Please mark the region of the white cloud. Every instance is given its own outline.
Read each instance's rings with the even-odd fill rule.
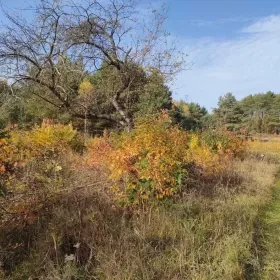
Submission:
[[[254,20],[254,18],[248,17],[249,18],[239,17],[232,17],[228,18],[222,18],[214,20],[206,20],[198,19],[186,21],[189,23],[196,26],[201,27],[214,27],[229,23],[233,23],[248,22]]]
[[[188,96],[188,100],[198,102],[208,108],[215,107],[219,96],[231,91],[239,99],[247,95],[270,90],[280,92],[280,17],[275,15],[260,20],[241,30],[238,34],[237,38],[226,40],[220,40],[213,38],[203,38],[196,40],[188,40],[185,46],[185,50],[189,55],[190,61],[194,63],[191,70],[180,74],[174,87],[174,97],[178,99]]]
[[[280,16],[278,15],[271,15],[271,16],[264,18],[247,27],[245,27],[242,31],[242,32],[247,33],[262,33],[260,32],[269,33],[280,32]]]

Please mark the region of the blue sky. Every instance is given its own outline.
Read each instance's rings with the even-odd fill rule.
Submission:
[[[200,103],[210,109],[216,106],[218,97],[228,92],[232,92],[239,99],[247,95],[271,90],[280,93],[280,0],[170,0],[168,2],[170,9],[169,17],[166,26],[171,33],[180,37],[182,47],[189,56],[188,58],[191,68],[179,75],[173,89],[175,99],[181,98]]]
[[[271,90],[280,93],[280,0],[166,0],[169,7],[169,15],[165,26],[173,36],[178,36],[180,40],[180,48],[188,54],[189,69],[180,74],[172,87],[174,98],[197,102],[209,109],[215,107],[219,96],[231,91],[239,99],[247,95]],[[21,7],[23,0],[1,0],[4,5]],[[140,4],[148,4],[150,0],[140,0]],[[162,1],[152,0],[154,6],[158,5]],[[33,2],[31,0],[27,0],[27,4]]]

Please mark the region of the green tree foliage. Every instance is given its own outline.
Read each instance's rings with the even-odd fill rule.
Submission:
[[[6,80],[0,80],[0,128],[2,128],[7,124],[8,114],[8,100],[9,90],[8,85]]]
[[[134,82],[121,94],[119,99],[122,105],[130,117],[134,118],[155,113],[162,109],[171,109],[172,105],[172,98],[170,89],[165,84],[165,80],[161,73],[155,69],[151,71],[144,71],[142,68],[135,65],[134,67],[135,75]],[[102,69],[91,75],[87,75],[83,82],[80,85],[78,100],[79,103],[84,105],[79,108],[81,114],[85,113],[86,109],[89,112],[98,112],[99,115],[114,115],[115,109],[110,100],[113,96],[115,91],[115,87],[121,87],[122,81],[120,74],[112,66],[108,65],[104,62]],[[115,121],[105,120],[98,120],[100,121],[89,122],[88,127],[89,131],[102,130],[109,127],[115,127],[116,125]]]
[[[274,133],[280,130],[280,95],[269,91],[266,93],[261,93],[247,96],[240,101],[237,101],[235,97],[230,93],[229,93],[224,96],[219,98],[218,108],[214,109],[214,113],[213,116],[216,126],[223,126],[231,130],[239,130],[244,129],[248,132],[269,133]]]
[[[206,126],[206,123],[209,115],[205,107],[201,107],[199,104],[191,102],[189,103],[185,102],[181,100],[182,101],[174,101],[173,104],[173,108],[172,115],[176,122],[183,128],[187,130],[194,130],[201,129]]]
[[[169,88],[165,85],[165,81],[163,76],[155,68],[146,78],[146,82],[143,88],[142,94],[139,97],[139,101],[137,105],[136,110],[137,115],[144,115],[151,114],[155,113],[161,109],[172,109],[172,94]]]
[[[217,123],[217,125],[226,127],[227,129],[232,130],[238,130],[242,125],[242,121],[243,111],[241,107],[235,97],[232,93],[227,93],[226,95],[219,97],[218,106],[218,108],[214,109],[214,118]]]
[[[66,108],[60,106],[59,100],[52,98],[52,95],[47,88],[32,82],[22,84],[16,88],[17,93],[16,96],[10,98],[9,103],[5,103],[3,116],[5,125],[9,123],[15,123],[22,127],[28,128],[41,123],[44,118],[54,119],[61,123],[67,123],[71,120],[75,127],[90,134],[97,134],[102,133],[105,128],[114,128],[118,127],[115,121],[103,119],[98,119],[92,120],[89,115],[94,112],[100,115],[109,115],[114,116],[115,112],[115,108],[110,101],[114,93],[116,85],[118,88],[122,82],[118,71],[104,62],[102,69],[92,74],[82,72],[83,78],[72,76],[70,71],[69,78],[67,69],[70,63],[66,60],[60,70],[63,79],[65,78],[64,85],[69,88],[70,93],[67,98],[73,105],[73,109],[77,115],[85,116],[83,118],[76,118],[72,116]],[[149,72],[135,66],[135,77],[134,81],[131,85],[120,97],[121,104],[133,118],[155,113],[162,109],[171,109],[172,105],[171,91],[165,84],[165,80],[161,73],[155,69]]]
[[[247,126],[250,131],[259,132],[275,133],[280,125],[280,96],[270,91],[268,93],[262,94],[251,95],[241,100],[240,104],[244,111],[245,119]]]

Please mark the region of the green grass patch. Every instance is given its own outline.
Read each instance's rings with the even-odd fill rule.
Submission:
[[[262,231],[261,245],[263,250],[263,254],[262,261],[263,268],[259,278],[266,280],[280,279],[280,179],[276,184],[274,189],[273,196],[271,203],[267,206],[264,212],[261,217]]]

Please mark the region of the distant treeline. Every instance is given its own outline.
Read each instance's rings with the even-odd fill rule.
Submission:
[[[220,126],[224,126],[230,130],[243,132],[246,133],[252,132],[263,133],[280,133],[280,95],[269,91],[266,93],[261,93],[248,96],[239,101],[237,101],[233,94],[229,93],[219,98],[218,107],[213,110],[212,119],[213,124]]]

